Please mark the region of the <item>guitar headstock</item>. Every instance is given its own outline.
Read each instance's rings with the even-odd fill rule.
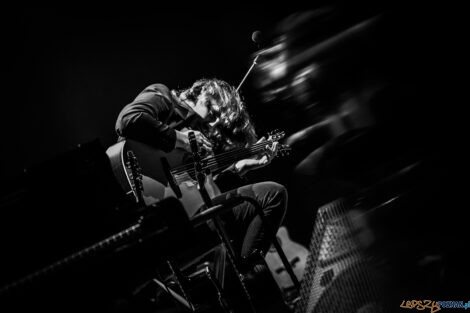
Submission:
[[[140,167],[137,159],[133,151],[129,150],[128,152],[127,150],[127,158],[126,165],[130,171],[129,176],[131,184],[132,189],[137,202],[138,203],[139,203],[143,200],[142,196],[143,192],[143,188],[141,168]]]
[[[285,132],[276,129],[272,131],[268,132],[268,139],[266,140],[273,142],[277,142],[283,138],[284,138],[285,134]],[[291,148],[289,145],[285,144],[278,144],[276,154],[277,158],[279,156],[286,156],[290,154]]]
[[[268,132],[268,140],[270,140],[274,142],[281,140],[285,135],[285,132],[283,131],[278,130],[275,130]]]

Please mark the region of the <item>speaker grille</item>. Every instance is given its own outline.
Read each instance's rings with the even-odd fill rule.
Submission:
[[[357,241],[354,219],[348,213],[350,206],[346,199],[338,199],[319,208],[316,219],[313,233],[310,244],[310,253],[307,261],[306,270],[301,284],[300,299],[296,304],[295,313],[334,312],[338,313],[347,312],[381,312],[378,302],[378,289],[372,278],[371,261],[363,254]]]

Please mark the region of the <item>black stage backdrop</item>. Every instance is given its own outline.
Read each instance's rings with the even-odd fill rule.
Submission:
[[[269,33],[281,19],[304,8],[273,3],[269,5],[239,5],[232,1],[194,7],[137,4],[115,7],[26,7],[18,6],[2,11],[2,87],[0,111],[1,152],[0,157],[0,185],[3,190],[15,189],[16,180],[25,168],[49,159],[82,143],[97,139],[106,147],[116,142],[114,124],[119,111],[149,84],[160,82],[171,88],[188,88],[196,79],[216,77],[238,85],[251,64],[253,54],[258,48],[251,40],[252,33],[257,30]],[[454,176],[461,178],[458,156],[464,147],[459,116],[466,102],[457,96],[465,89],[454,83],[464,73],[458,47],[460,39],[457,10],[448,6],[433,8],[394,3],[393,10],[397,11],[397,36],[405,35],[397,46],[382,55],[380,62],[393,71],[393,80],[402,79],[418,91],[412,96],[421,95],[418,106],[411,107],[412,98],[403,97],[403,106],[410,104],[410,111],[403,111],[403,115],[412,114],[409,119],[416,118],[416,129],[423,134],[424,148],[436,151],[447,180],[442,182],[446,193],[456,198],[463,194],[455,186]],[[262,104],[251,77],[241,89],[249,110],[261,135],[284,118]],[[446,229],[463,226],[464,220],[457,215],[453,221],[448,215],[444,220]],[[361,1],[348,5],[358,12],[370,10],[370,2]],[[286,177],[275,177],[286,173],[291,167],[283,167],[278,173],[268,170],[271,179],[284,182]],[[449,199],[449,206],[462,205],[454,199]],[[313,8],[334,2],[317,2]],[[390,40],[395,40],[392,28]],[[427,131],[422,131],[421,126],[429,127]]]
[[[244,5],[232,3],[221,3],[209,5],[175,6],[133,4],[105,7],[82,6],[52,7],[16,5],[2,11],[2,82],[1,117],[2,149],[0,166],[2,184],[21,173],[23,169],[71,148],[78,144],[99,138],[106,147],[115,141],[114,125],[118,112],[146,86],[159,81],[173,88],[186,88],[196,79],[203,77],[218,77],[237,86],[251,64],[253,53],[259,48],[250,40],[255,29],[270,33],[280,20],[299,10],[313,9],[326,5],[335,5],[335,1],[317,1],[312,7],[289,5]],[[455,136],[447,127],[454,125],[455,108],[459,107],[451,97],[460,89],[451,83],[459,67],[458,48],[454,45],[460,28],[452,22],[458,22],[455,8],[422,6],[394,3],[392,9],[397,12],[397,36],[405,36],[389,53],[382,56],[381,62],[412,83],[428,96],[422,101],[437,120],[435,128],[444,130],[446,135]],[[252,82],[249,78],[241,90],[260,132],[268,130],[280,118],[261,104]],[[362,0],[346,5],[350,13],[369,11],[388,11],[388,4],[376,4]],[[445,114],[445,118],[440,119],[440,114]]]
[[[1,166],[2,178],[9,178],[21,173],[24,168],[67,150],[78,144],[98,138],[107,146],[115,141],[114,124],[118,113],[123,106],[131,101],[147,85],[158,82],[164,83],[171,88],[184,88],[190,86],[194,80],[204,77],[216,77],[237,85],[250,65],[251,55],[258,48],[251,40],[252,31],[268,28],[294,9],[270,11],[263,8],[242,7],[233,10],[228,6],[217,4],[218,10],[199,8],[183,8],[137,5],[107,8],[71,8],[17,7],[3,13],[8,16],[2,22],[2,45],[6,54],[3,59],[2,133],[4,140]]]

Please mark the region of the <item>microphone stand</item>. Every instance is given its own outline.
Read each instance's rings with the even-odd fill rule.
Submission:
[[[260,53],[258,54],[257,54],[253,61],[253,62],[251,66],[245,75],[240,83],[236,89],[236,91],[239,91],[240,88],[252,70],[257,63],[257,61],[261,53]]]

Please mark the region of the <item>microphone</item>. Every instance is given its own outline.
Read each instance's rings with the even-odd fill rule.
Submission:
[[[262,40],[262,35],[260,31],[259,30],[252,32],[252,37],[251,37],[253,42],[257,44],[258,48],[260,47]]]
[[[251,37],[253,42],[257,44],[258,50],[260,47],[260,45],[262,41],[262,36],[260,31],[258,30],[253,32]],[[260,54],[257,54],[251,66],[236,89],[236,91],[238,91],[246,79],[253,68],[256,64]]]

